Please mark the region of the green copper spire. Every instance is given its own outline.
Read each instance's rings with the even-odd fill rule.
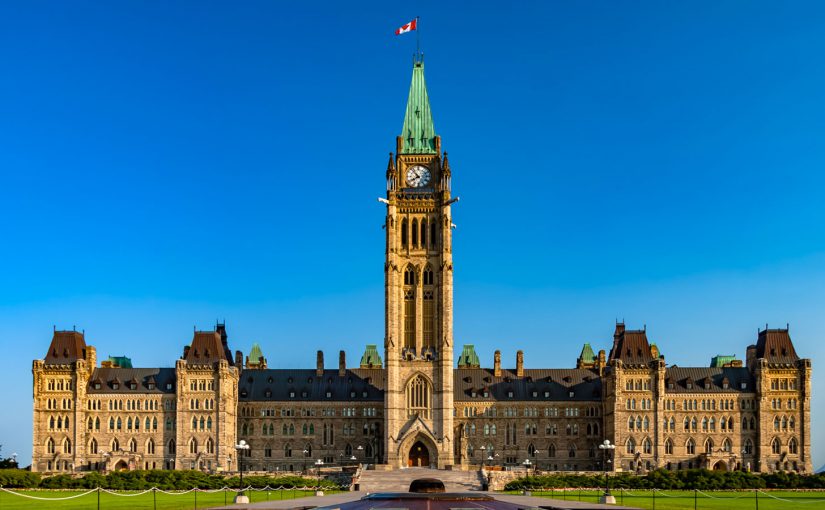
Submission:
[[[589,343],[584,343],[579,359],[584,362],[588,363],[592,363],[596,360],[596,356]]]
[[[463,349],[458,361],[458,368],[480,368],[480,361],[474,349],[474,344],[464,344]]]
[[[248,365],[259,365],[263,356],[262,351],[258,343],[253,343],[248,359],[249,361]]]
[[[402,132],[401,136],[404,142],[402,153],[407,154],[431,154],[436,152],[434,124],[424,77],[424,68],[423,59],[415,58],[411,84]]]
[[[378,353],[376,344],[368,344],[362,357],[360,363],[360,368],[364,369],[367,368],[381,368],[382,364],[382,359]]]

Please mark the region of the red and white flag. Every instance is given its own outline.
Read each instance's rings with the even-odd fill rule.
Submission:
[[[400,35],[417,29],[417,18],[402,26],[395,31],[395,35]]]

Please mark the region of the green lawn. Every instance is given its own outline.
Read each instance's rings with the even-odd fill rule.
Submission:
[[[156,509],[160,510],[206,508],[231,504],[237,491],[230,491],[214,493],[192,492],[182,495],[156,494],[156,507],[152,493],[135,496],[123,496],[127,494],[134,494],[139,491],[118,491],[121,496],[100,492],[100,509]],[[47,491],[15,490],[14,492],[42,498],[55,498],[55,501],[44,501],[27,498],[0,491],[0,510],[33,509],[97,509],[98,495],[93,493],[67,501],[58,499],[79,494],[87,491]],[[258,491],[246,491],[252,503],[270,500],[291,499],[313,495],[314,491],[285,490],[264,492]],[[331,490],[324,493],[331,494]]]
[[[627,491],[613,490],[618,505],[647,509],[676,510],[690,510],[697,509],[720,510],[733,509],[786,510],[794,508],[803,509],[825,509],[825,492],[766,491],[758,493],[758,503],[754,492],[730,492],[700,491],[694,496],[694,491],[657,491],[654,498],[652,491],[646,490],[633,490]],[[531,495],[552,498],[591,502],[597,502],[603,491],[570,489],[565,491],[559,490],[543,492],[533,491]],[[512,494],[520,494],[517,492],[508,492]]]

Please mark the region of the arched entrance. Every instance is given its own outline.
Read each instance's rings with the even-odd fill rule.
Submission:
[[[117,471],[126,471],[130,468],[129,467],[125,460],[121,460],[115,464],[114,470]]]
[[[412,446],[409,452],[408,461],[408,467],[428,467],[430,463],[429,449],[420,441],[416,441]]]
[[[713,465],[713,470],[718,471],[727,471],[727,464],[723,461],[719,461]]]

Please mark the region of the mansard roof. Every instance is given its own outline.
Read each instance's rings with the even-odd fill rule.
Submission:
[[[255,401],[304,402],[308,401],[321,402],[349,401],[354,403],[363,402],[383,402],[385,384],[384,369],[351,369],[346,371],[343,377],[339,375],[339,370],[324,370],[324,376],[318,377],[314,369],[265,369],[242,371],[239,382],[239,401],[244,402]],[[326,397],[328,391],[331,397]]]
[[[75,331],[60,331],[54,330],[53,337],[49,349],[45,358],[45,364],[50,365],[70,364],[81,359],[85,359],[86,351],[86,345],[83,333]]]
[[[454,369],[454,400],[466,402],[513,401],[599,401],[601,397],[601,380],[596,371],[585,369],[524,369],[524,377],[516,377],[516,370],[502,369],[500,377],[496,377],[492,369],[481,368],[477,369]],[[488,396],[483,396],[486,389]]]
[[[620,360],[626,365],[639,366],[646,366],[655,359],[652,354],[650,345],[646,335],[646,329],[642,330],[625,330],[625,325],[622,323],[618,323],[615,330],[613,347],[610,352],[609,361]]]
[[[757,358],[765,358],[770,364],[781,364],[794,365],[800,359],[795,350],[789,334],[789,329],[766,329],[759,332],[756,347],[756,354]]]
[[[214,331],[195,331],[192,343],[185,350],[183,358],[190,364],[197,365],[210,365],[222,360],[226,360],[229,364],[233,364],[232,356],[226,345],[226,340],[225,331],[218,330]]]
[[[668,384],[672,381],[674,388],[666,387],[666,393],[694,393],[713,392],[717,393],[742,392],[755,392],[755,382],[749,370],[745,367],[683,367],[674,366],[666,368],[666,380]],[[710,388],[706,390],[705,381],[710,381]],[[726,378],[728,383],[728,388],[723,387]],[[688,382],[692,383],[692,388],[688,388]],[[743,383],[747,384],[745,388],[741,388]]]
[[[104,367],[95,369],[86,393],[91,395],[96,394],[168,394],[176,392],[175,375],[175,368],[120,368],[114,367],[108,368]],[[137,386],[135,390],[130,389],[129,384],[123,384],[122,381],[136,382]],[[112,382],[118,381],[118,389],[113,388]],[[100,389],[95,389],[95,383],[100,383]],[[154,384],[154,388],[150,389],[150,383]],[[167,389],[167,384],[171,384],[171,388]]]

